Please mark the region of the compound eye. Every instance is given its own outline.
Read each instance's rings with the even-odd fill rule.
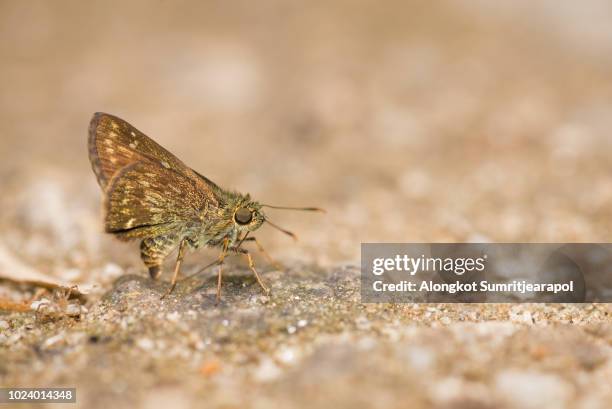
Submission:
[[[236,211],[235,216],[235,218],[236,222],[242,225],[244,225],[250,223],[253,217],[252,211],[246,208],[240,208]]]

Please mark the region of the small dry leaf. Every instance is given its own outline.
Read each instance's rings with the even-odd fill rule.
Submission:
[[[15,283],[24,284],[28,284],[45,288],[52,290],[60,288],[71,288],[76,286],[73,283],[67,282],[56,277],[50,276],[40,272],[32,268],[24,263],[12,254],[0,243],[0,280],[7,280]],[[82,285],[77,289],[73,290],[73,295],[86,295],[88,289]]]

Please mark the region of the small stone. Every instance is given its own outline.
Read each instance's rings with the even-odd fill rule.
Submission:
[[[70,316],[79,316],[81,313],[81,306],[77,304],[69,304],[66,308],[65,313]]]
[[[285,347],[286,348],[282,348],[277,352],[276,356],[279,361],[285,364],[290,364],[295,362],[296,358],[296,353],[294,349]]]
[[[74,332],[76,333],[69,334],[67,335],[67,339],[69,343],[69,344],[73,345],[83,343],[87,337],[86,333],[82,332]]]
[[[178,312],[177,311],[170,313],[166,314],[166,319],[169,321],[173,322],[177,322],[180,320],[181,316],[182,315]]]
[[[50,305],[50,301],[48,299],[44,298],[35,301],[30,304],[30,308],[31,310],[36,311],[40,309],[41,307],[45,306]]]
[[[435,362],[436,357],[431,349],[423,347],[417,346],[410,348],[406,351],[406,355],[409,362],[411,366],[420,372],[427,370],[431,368]]]
[[[0,329],[9,329],[10,327],[9,323],[7,321],[1,320],[0,321]]]
[[[188,344],[194,349],[200,351],[205,349],[206,345],[204,342],[197,333],[193,332],[189,332],[187,336]]]
[[[454,401],[459,399],[465,395],[465,386],[461,379],[456,377],[447,377],[438,380],[430,385],[428,385],[430,392],[430,396],[432,400],[438,404],[435,406],[442,405],[449,406]]]
[[[297,326],[300,328],[302,328],[308,325],[308,321],[304,319],[302,319],[298,321]]]
[[[67,281],[76,281],[80,278],[82,273],[81,270],[72,268],[74,269],[68,269],[64,271],[63,270],[62,277]]]
[[[20,333],[16,333],[12,335],[7,339],[7,344],[11,345],[17,342],[22,338],[22,334]]]
[[[297,330],[298,329],[294,326],[292,325],[288,325],[290,326],[287,326],[287,332],[290,334],[294,334]]]
[[[375,348],[378,344],[377,340],[375,338],[368,336],[364,336],[357,341],[357,345],[360,350],[371,350]]]
[[[355,319],[355,321],[356,327],[360,330],[368,330],[371,328],[371,324],[369,320],[364,316],[360,316]]]
[[[116,264],[112,263],[108,263],[104,266],[103,270],[103,274],[107,277],[113,277],[111,278],[119,277],[122,273],[123,275],[123,269],[122,271],[121,267]]]
[[[263,358],[254,373],[255,379],[261,382],[269,382],[274,380],[278,378],[281,374],[281,370],[272,360],[268,358]]]
[[[144,350],[148,351],[153,349],[154,347],[154,343],[151,339],[147,338],[140,338],[136,343],[138,347]]]
[[[527,409],[558,408],[565,408],[571,393],[571,386],[557,375],[547,374],[529,371],[507,370],[498,375],[495,380],[495,386],[498,392],[504,400],[512,404],[512,407],[519,407]]]
[[[65,337],[63,333],[56,335],[49,338],[43,343],[43,348],[48,348],[57,344],[62,341]]]

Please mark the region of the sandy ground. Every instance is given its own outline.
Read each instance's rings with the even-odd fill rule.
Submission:
[[[495,241],[504,242],[609,242],[612,220],[612,137],[612,8],[606,1],[493,4],[489,2],[325,2],[307,5],[295,2],[36,2],[0,1],[0,276],[17,278],[28,272],[93,288],[84,302],[2,280],[0,284],[0,383],[13,386],[77,386],[80,407],[310,407],[607,409],[612,399],[612,308],[607,305],[366,305],[359,303],[359,243],[364,242]],[[159,301],[166,284],[149,282],[138,257],[137,244],[120,243],[102,233],[99,190],[87,159],[86,136],[89,119],[96,110],[121,116],[218,184],[248,193],[269,204],[322,206],[327,215],[275,212],[272,220],[298,233],[298,243],[267,227],[257,237],[284,267],[279,272],[259,257],[256,261],[274,290],[271,297],[263,296],[245,266],[236,260],[228,275],[223,303],[215,308],[213,271],[182,283],[173,297]],[[188,255],[184,270],[191,273],[217,256],[216,249]],[[49,300],[43,307],[31,311],[32,297]]]

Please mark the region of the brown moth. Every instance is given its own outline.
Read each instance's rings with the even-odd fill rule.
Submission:
[[[219,265],[217,285],[217,300],[221,299],[222,265],[227,253],[243,254],[262,289],[269,294],[269,288],[265,285],[256,269],[249,251],[240,246],[245,242],[254,242],[260,251],[269,258],[255,237],[246,237],[252,232],[260,228],[264,222],[295,238],[294,234],[271,223],[262,211],[262,207],[296,210],[321,211],[317,208],[289,208],[265,205],[251,199],[249,195],[223,189],[208,179],[184,164],[172,154],[144,134],[122,119],[105,113],[95,113],[89,126],[89,157],[93,170],[104,193],[104,230],[122,240],[140,239],[141,257],[152,279],[160,277],[163,260],[174,250],[179,249],[170,288],[166,295],[174,289],[186,249],[197,249],[204,246],[221,248],[221,254],[215,264]]]

